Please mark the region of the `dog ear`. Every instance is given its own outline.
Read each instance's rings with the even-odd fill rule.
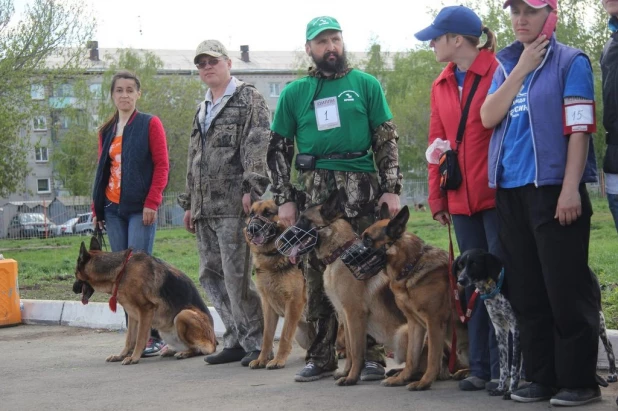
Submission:
[[[503,267],[501,260],[495,255],[490,253],[485,253],[485,264],[489,277],[497,281],[498,278]]]
[[[347,195],[344,188],[340,188],[339,190],[335,190],[330,194],[328,198],[323,204],[320,210],[320,213],[325,220],[330,222],[335,220],[341,217],[345,213],[344,206],[345,202],[347,202]]]
[[[386,233],[391,239],[396,240],[400,238],[406,230],[406,226],[409,218],[409,210],[407,206],[404,206],[392,220],[388,224],[386,228]]]
[[[102,250],[101,245],[96,237],[97,236],[92,236],[90,241],[90,245],[89,250],[92,251],[100,251]]]
[[[391,219],[391,217],[389,209],[388,204],[384,202],[381,206],[379,215],[379,219],[382,220],[387,219]]]
[[[90,259],[90,255],[87,249],[86,248],[85,244],[82,240],[81,244],[78,259],[78,265],[81,266],[85,265],[89,260]]]
[[[456,257],[452,264],[451,269],[452,275],[456,277],[454,278],[457,278],[458,268],[459,263],[462,258],[462,255],[459,255],[461,256]]]

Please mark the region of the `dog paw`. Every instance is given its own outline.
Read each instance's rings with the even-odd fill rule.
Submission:
[[[504,399],[502,400],[511,400],[511,393],[512,392],[509,391],[505,392],[502,398]]]
[[[266,369],[271,370],[281,369],[285,367],[285,361],[274,359],[270,361],[269,361],[267,365],[266,364]]]
[[[349,371],[341,370],[343,371],[337,371],[333,374],[333,378],[336,380],[337,380],[348,377]]]
[[[615,374],[611,374],[607,376],[606,381],[609,383],[613,383],[618,381],[618,376]]]
[[[457,381],[462,380],[468,377],[470,373],[470,370],[468,369],[462,369],[460,370],[459,370],[452,375],[452,379],[457,380]]]
[[[502,389],[494,389],[492,390],[488,390],[488,394],[491,396],[502,396],[506,394],[507,392],[506,390]]]
[[[386,377],[394,377],[398,376],[403,369],[404,368],[395,368],[388,370],[385,374]]]
[[[357,379],[350,378],[346,377],[342,377],[344,378],[341,378],[336,381],[336,385],[341,386],[349,386],[356,385],[357,383]]]
[[[183,352],[179,352],[172,355],[174,355],[176,359],[184,359],[189,358],[195,355],[192,351],[181,351]]]
[[[412,382],[405,387],[410,391],[420,391],[425,390],[430,388],[431,384],[432,383],[427,384],[420,381],[416,382]]]
[[[260,360],[261,359],[258,359],[251,361],[248,366],[251,369],[260,369],[265,368],[266,365],[265,362]]]
[[[140,359],[140,358],[127,357],[122,361],[122,365],[129,365],[138,364]]]
[[[176,351],[172,350],[167,346],[161,351],[160,356],[163,357],[171,357],[176,355]]]
[[[117,362],[122,361],[125,357],[126,356],[118,355],[111,355],[106,358],[106,362]]]
[[[389,377],[382,381],[381,384],[383,386],[388,387],[401,386],[405,384],[405,381],[401,378],[398,377],[398,373],[397,376],[395,376]]]

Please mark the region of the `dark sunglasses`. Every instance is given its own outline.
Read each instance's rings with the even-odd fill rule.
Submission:
[[[216,58],[206,60],[202,61],[194,65],[198,68],[201,69],[207,68],[205,67],[209,66],[213,67],[215,66],[219,63],[220,59]]]

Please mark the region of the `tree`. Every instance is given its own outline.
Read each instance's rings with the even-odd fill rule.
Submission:
[[[98,127],[116,111],[108,93],[112,78],[115,72],[122,69],[134,72],[140,80],[142,94],[136,105],[140,111],[159,116],[165,129],[169,153],[170,169],[169,180],[166,191],[183,191],[185,187],[187,152],[192,123],[197,104],[203,97],[205,89],[197,77],[184,74],[163,74],[163,61],[152,52],[124,49],[118,51],[115,56],[105,56],[110,62],[108,69],[103,74],[102,86],[99,91],[93,93],[88,86],[90,79],[84,76],[74,79],[74,90],[77,100],[75,105],[64,110],[62,115],[71,116],[72,122],[69,131],[61,137],[53,157],[54,165],[66,189],[74,195],[90,195],[97,162]],[[81,173],[74,173],[77,168]]]
[[[0,176],[0,197],[5,197],[21,188],[28,172],[27,157],[30,144],[26,137],[32,127],[31,120],[35,114],[45,114],[45,108],[31,98],[32,83],[37,79],[43,82],[55,77],[61,77],[78,67],[83,50],[77,46],[85,46],[85,41],[89,39],[94,27],[94,20],[90,18],[85,5],[73,0],[60,2],[53,0],[33,0],[31,4],[26,6],[22,17],[16,20],[13,0],[0,0]]]

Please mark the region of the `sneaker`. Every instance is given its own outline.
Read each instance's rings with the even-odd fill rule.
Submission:
[[[365,361],[365,365],[361,372],[360,379],[362,381],[372,381],[381,380],[385,378],[385,371],[384,367],[380,364],[376,362],[372,361]]]
[[[244,366],[248,366],[252,360],[257,360],[262,351],[258,350],[255,350],[247,353],[241,360],[241,365]],[[272,360],[274,357],[272,351],[268,358],[268,360]]]
[[[236,347],[234,348],[225,348],[220,352],[216,354],[207,355],[204,359],[204,361],[210,364],[221,364],[240,361],[248,354],[240,347]]]
[[[524,403],[533,402],[543,401],[548,400],[556,393],[556,390],[538,383],[532,382],[527,385],[520,388],[511,393],[511,399],[515,401]]]
[[[485,385],[485,389],[488,391],[492,391],[497,389],[499,385],[499,379],[492,379],[492,380],[487,382]],[[507,388],[508,390],[508,385]],[[507,381],[508,383],[508,380]]]
[[[598,401],[602,399],[600,388],[598,386],[594,388],[568,389],[562,389],[554,396],[550,400],[550,405],[573,406],[577,406],[586,404],[591,402]]]
[[[463,391],[475,391],[482,390],[486,388],[486,381],[478,377],[474,376],[469,376],[463,380],[459,381],[459,389]]]
[[[305,382],[314,381],[322,378],[331,376],[334,374],[334,370],[324,370],[310,361],[306,364],[304,368],[299,371],[295,376],[295,381],[300,382]]]
[[[161,351],[167,345],[161,339],[150,337],[147,343],[146,347],[143,351],[141,357],[150,357],[159,355]]]

